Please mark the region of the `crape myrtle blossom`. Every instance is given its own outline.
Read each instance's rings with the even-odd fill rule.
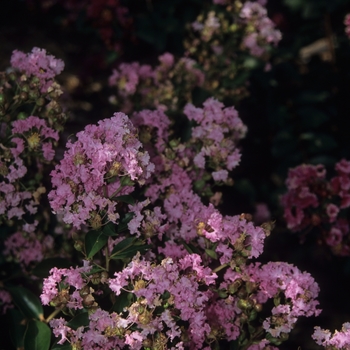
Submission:
[[[62,72],[64,65],[63,61],[54,57],[54,56],[47,54],[45,49],[34,47],[31,53],[26,54],[20,51],[16,50],[13,53],[11,57],[11,63],[12,67],[18,69],[29,77],[34,76],[38,78],[40,83],[40,89],[42,93],[46,93],[54,81],[54,77]]]
[[[47,126],[46,121],[35,116],[30,116],[23,120],[17,120],[12,123],[12,131],[13,135],[23,139],[27,152],[35,152],[37,156],[38,153],[43,160],[48,162],[53,160],[55,152],[52,147],[53,140],[56,141],[59,139],[58,132]],[[15,155],[17,155],[18,145],[18,141],[16,137],[17,146]],[[37,151],[41,148],[40,152]]]
[[[328,181],[326,177],[326,170],[323,165],[302,165],[289,170],[288,177],[286,181],[288,192],[281,197],[281,202],[284,208],[284,215],[288,228],[296,232],[312,227],[318,227],[322,233],[322,239],[332,250],[334,254],[341,255],[349,255],[350,249],[347,239],[349,232],[349,223],[346,214],[350,205],[350,162],[344,159],[335,164],[336,175]]]
[[[240,16],[247,25],[246,30],[245,36],[243,39],[243,45],[249,50],[251,55],[259,57],[265,54],[267,50],[268,44],[272,44],[276,46],[281,39],[281,32],[275,29],[275,25],[267,16],[267,10],[263,6],[264,4],[257,2],[248,1],[244,3],[242,8],[240,12]]]
[[[37,228],[38,222],[36,221],[32,224],[25,223],[22,228],[11,235],[5,240],[4,244],[5,248],[3,253],[6,258],[19,262],[24,267],[29,267],[31,263],[40,262],[44,257],[47,252],[53,251],[54,245],[54,238],[49,235],[44,236]]]
[[[122,113],[115,113],[112,118],[99,121],[97,125],[87,125],[83,131],[77,133],[77,142],[68,141],[66,151],[62,160],[51,173],[53,189],[48,195],[52,209],[57,213],[63,215],[63,221],[77,228],[84,224],[96,228],[100,228],[104,218],[108,221],[117,222],[118,214],[115,208],[117,204],[113,197],[128,194],[132,192],[136,183],[143,184],[154,169],[154,165],[150,163],[148,153],[142,151],[142,145],[136,136],[136,131],[127,116]]]
[[[317,284],[309,273],[302,272],[294,266],[290,264],[282,262],[270,262],[264,265],[257,263],[251,265],[247,267],[246,272],[249,276],[250,280],[258,284],[258,290],[256,294],[257,301],[264,304],[268,298],[272,298],[283,292],[286,300],[285,304],[279,304],[272,309],[272,316],[264,321],[263,325],[264,329],[274,337],[278,337],[283,333],[289,333],[293,327],[295,322],[299,316],[317,316],[322,311],[316,308],[319,304],[316,298],[319,292],[319,288]]]
[[[176,263],[170,258],[164,259],[158,266],[141,259],[139,255],[135,256],[130,264],[120,272],[115,273],[115,277],[109,280],[110,287],[118,296],[123,290],[134,294],[137,298],[135,304],[127,308],[128,314],[127,319],[130,319],[138,325],[144,338],[158,331],[163,331],[170,340],[184,338],[188,339],[186,346],[195,349],[202,349],[203,345],[211,330],[205,315],[205,307],[212,293],[210,290],[201,291],[199,286],[215,284],[216,274],[209,269],[204,267],[199,256],[195,254],[189,254]],[[189,322],[186,331],[176,324],[177,317],[171,316],[175,310],[178,310],[181,320]],[[158,314],[156,307],[163,306],[166,317]],[[141,315],[139,309],[143,310]]]
[[[191,93],[194,87],[201,86],[204,80],[204,75],[197,67],[196,61],[187,57],[183,57],[176,60],[174,56],[170,53],[165,53],[158,57],[160,64],[154,67],[136,62],[126,63],[121,63],[113,72],[109,79],[109,85],[116,88],[116,95],[110,96],[110,102],[119,105],[122,111],[127,113],[133,110],[139,111],[143,108],[159,108],[163,110],[177,110],[179,106],[191,100]]]
[[[342,326],[341,332],[336,330],[333,334],[327,329],[322,329],[318,326],[314,327],[315,330],[311,337],[316,341],[317,344],[322,346],[328,349],[332,349],[345,350],[349,349],[350,345],[350,322],[345,322]]]
[[[94,301],[94,299],[91,294],[93,292],[92,288],[87,286],[87,285],[91,279],[86,275],[92,268],[88,261],[84,261],[84,265],[81,267],[72,268],[74,267],[60,269],[55,267],[50,270],[50,275],[46,278],[44,278],[43,285],[42,294],[40,295],[41,301],[43,305],[48,305],[50,304],[56,307],[65,306],[74,309],[81,309],[88,306],[91,307]],[[70,293],[70,288],[74,288],[74,291]]]
[[[247,130],[234,107],[226,107],[225,109],[223,104],[213,98],[209,98],[203,104],[203,108],[197,108],[191,104],[187,104],[183,110],[188,119],[195,121],[198,125],[192,128],[192,133],[191,142],[198,150],[195,155],[193,161],[198,168],[203,169],[208,166],[215,171],[211,174],[216,181],[226,181],[228,177],[228,170],[231,170],[239,164],[241,155],[236,145],[240,139],[244,138]]]

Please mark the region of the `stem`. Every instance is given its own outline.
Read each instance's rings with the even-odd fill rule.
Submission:
[[[218,272],[223,269],[229,266],[230,264],[231,263],[227,263],[223,264],[219,266],[213,270],[214,273]]]
[[[46,318],[45,322],[48,323],[49,323],[50,319],[51,320],[58,314],[63,310],[64,306],[61,307],[55,310]]]
[[[120,187],[108,198],[113,198],[114,197],[121,191],[122,187]]]
[[[109,270],[109,261],[110,263],[109,254],[108,243],[105,248],[106,265],[106,267],[107,273]]]

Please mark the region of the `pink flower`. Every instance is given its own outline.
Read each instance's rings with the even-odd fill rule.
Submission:
[[[18,50],[14,50],[11,59],[11,63],[12,67],[16,68],[23,72],[29,76],[34,76],[39,78],[40,82],[40,89],[42,93],[46,93],[53,82],[54,77],[62,72],[64,65],[63,61],[52,56],[47,54],[45,49],[34,47],[31,53],[26,54]]]
[[[123,178],[127,177],[133,182],[143,184],[154,169],[154,165],[150,163],[148,153],[141,150],[142,145],[136,137],[136,131],[127,116],[122,113],[115,113],[112,118],[99,121],[97,125],[87,125],[84,131],[78,133],[76,143],[68,142],[64,158],[51,174],[52,178],[53,189],[48,196],[52,209],[56,212],[63,215],[63,220],[67,223],[71,223],[78,229],[82,224],[99,227],[104,217],[109,221],[116,222],[118,215],[115,210],[117,204],[113,198],[116,194],[125,195],[132,192],[133,186],[123,184]]]
[[[327,205],[326,212],[329,218],[329,222],[331,223],[335,221],[340,210],[337,206],[332,203],[331,203]]]

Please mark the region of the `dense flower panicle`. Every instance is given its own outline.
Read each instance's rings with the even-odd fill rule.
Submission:
[[[14,136],[18,136],[24,138],[24,143],[26,147],[27,152],[35,152],[37,155],[37,152],[41,147],[42,157],[45,161],[52,161],[55,153],[52,147],[53,140],[58,141],[59,137],[58,132],[47,126],[46,121],[35,116],[30,116],[23,120],[17,120],[12,123],[12,132]],[[15,155],[18,155],[17,146]],[[18,146],[18,140],[17,143]]]
[[[192,104],[187,104],[184,109],[185,114],[189,120],[194,120],[198,125],[193,128],[191,142],[196,145],[201,144],[199,152],[194,156],[194,163],[198,168],[203,169],[209,164],[214,171],[212,175],[215,181],[226,181],[228,177],[228,170],[231,170],[239,164],[241,155],[237,147],[237,142],[245,136],[247,129],[239,117],[237,111],[232,107],[225,108],[222,103],[212,98],[208,98],[203,104],[203,109],[194,107]]]
[[[80,309],[87,305],[84,304],[86,297],[82,297],[79,292],[81,290],[87,285],[90,280],[85,274],[89,272],[91,269],[89,262],[85,261],[83,266],[74,268],[72,267],[68,269],[66,268],[60,269],[55,267],[51,269],[49,277],[45,278],[44,277],[42,293],[40,297],[43,305],[49,305],[50,303],[54,306],[58,307],[66,304],[69,308]],[[69,294],[69,287],[74,287],[74,293]],[[87,294],[90,295],[90,287]],[[64,284],[64,288],[60,287]]]
[[[45,49],[34,47],[31,53],[26,54],[20,51],[16,50],[13,53],[11,57],[11,63],[12,67],[24,72],[27,76],[34,76],[40,79],[41,92],[44,93],[48,92],[49,87],[52,85],[54,77],[59,74],[60,74],[64,67],[64,64],[62,60],[58,59],[51,55],[47,54]]]
[[[142,145],[136,136],[136,131],[127,116],[122,113],[115,113],[112,118],[99,121],[98,125],[88,125],[85,130],[77,134],[77,141],[73,143],[68,142],[64,158],[51,174],[52,178],[53,189],[48,195],[52,209],[56,212],[63,215],[63,220],[78,228],[83,224],[98,227],[106,215],[108,221],[117,222],[118,216],[115,210],[116,202],[112,200],[116,194],[123,195],[131,193],[136,182],[143,184],[150,175],[154,167],[149,161],[149,155],[141,149]],[[122,183],[124,178],[129,179],[126,184]]]
[[[251,293],[250,300],[255,300],[255,303],[264,304],[270,299],[274,298],[275,304],[271,311],[272,315],[264,320],[262,325],[266,332],[274,338],[278,339],[292,330],[297,319],[301,316],[309,317],[314,315],[317,316],[322,311],[317,309],[318,303],[316,299],[319,292],[319,287],[310,274],[301,272],[294,266],[287,263],[279,262],[270,262],[264,265],[257,263],[246,266],[241,273],[230,270],[226,271],[221,288],[229,288],[239,281],[244,281],[252,286],[255,285],[255,288],[250,287]],[[285,295],[282,299],[281,294]],[[275,298],[278,297],[278,302]]]
[[[244,3],[242,8],[240,12],[240,16],[248,25],[245,36],[243,39],[243,45],[249,50],[251,55],[259,57],[266,53],[268,43],[269,44],[277,45],[281,38],[281,32],[275,29],[275,25],[267,16],[267,10],[258,2],[254,2],[248,1]]]
[[[296,231],[303,229],[310,224],[310,219],[304,210],[311,208],[309,207],[316,208],[320,203],[317,194],[321,194],[326,191],[325,182],[326,171],[322,165],[315,166],[311,165],[302,165],[289,170],[288,176],[286,183],[289,192],[282,196],[281,202],[285,209],[284,214],[289,229]]]
[[[347,14],[344,19],[345,31],[345,32],[350,39],[350,14]]]
[[[158,110],[143,110],[139,112],[134,113],[131,119],[135,127],[139,128],[139,133],[140,141],[144,144],[151,156],[155,154],[160,154],[163,152],[167,142],[168,142],[170,121],[167,115],[161,110],[157,109]],[[152,140],[152,145],[156,149],[152,151],[150,145]]]
[[[13,218],[22,219],[26,212],[30,211],[31,214],[35,214],[37,210],[37,206],[35,202],[32,197],[32,193],[28,191],[17,191],[14,185],[2,181],[0,184],[0,216],[4,216],[9,220]]]
[[[189,336],[187,345],[194,349],[201,349],[206,338],[210,332],[210,327],[207,322],[204,311],[211,292],[204,292],[200,291],[200,284],[211,285],[214,281],[217,275],[211,273],[211,270],[201,265],[201,259],[197,254],[186,256],[177,263],[169,258],[163,259],[160,265],[152,265],[147,261],[141,260],[139,256],[134,257],[131,263],[122,271],[115,274],[115,278],[109,281],[110,287],[118,296],[124,288],[126,291],[130,282],[133,287],[129,292],[135,294],[137,298],[136,304],[126,309],[130,312],[126,319],[130,319],[140,327],[142,335],[147,335],[163,329],[163,325],[154,322],[158,317],[170,330],[168,335],[171,339],[180,338],[182,332],[176,324],[176,319],[167,310],[167,308],[179,310],[181,319],[190,323],[187,331]],[[162,305],[165,302],[168,306],[163,312],[167,316],[158,315],[155,308]],[[166,292],[170,296],[165,300],[160,297]],[[140,316],[140,307],[145,310]],[[147,315],[147,321],[143,320]]]
[[[204,80],[204,75],[197,67],[196,62],[192,59],[185,57],[175,60],[174,56],[168,52],[158,57],[160,64],[154,67],[147,65],[142,65],[138,62],[126,63],[120,64],[118,68],[113,70],[113,72],[109,79],[109,85],[117,87],[117,96],[110,96],[110,102],[119,105],[122,111],[127,113],[133,110],[139,110],[142,108],[158,108],[164,110],[176,110],[185,103],[191,101],[191,93],[194,87],[201,86]]]
[[[32,263],[36,263],[41,261],[44,257],[46,253],[52,251],[54,246],[54,241],[53,237],[48,235],[43,237],[43,235],[38,233],[36,227],[38,224],[37,220],[32,224],[27,224],[23,225],[22,229],[16,232],[7,238],[4,243],[5,248],[3,252],[4,256],[8,259],[13,259],[19,262],[22,266],[27,267]]]
[[[281,202],[284,207],[284,216],[287,222],[287,227],[293,231],[300,231],[309,227],[315,226],[320,228],[322,232],[322,238],[326,244],[330,247],[333,253],[337,255],[349,255],[350,249],[347,238],[350,230],[350,226],[346,215],[346,211],[350,206],[350,162],[344,159],[335,164],[336,175],[328,181],[326,178],[326,170],[323,165],[302,165],[289,170],[288,177],[286,181],[288,192],[281,197]]]
[[[315,330],[311,337],[315,340],[317,344],[322,346],[328,349],[328,348],[341,350],[345,350],[349,349],[350,345],[350,323],[348,321],[342,325],[342,331],[336,331],[332,334],[328,329],[322,329],[318,326],[314,327]]]

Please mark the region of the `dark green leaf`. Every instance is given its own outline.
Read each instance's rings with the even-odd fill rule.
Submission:
[[[11,287],[7,289],[10,293],[16,306],[18,307],[25,317],[30,318],[35,318],[39,320],[43,320],[43,308],[41,303],[38,297],[28,289],[21,287]]]
[[[127,226],[128,224],[135,215],[134,213],[126,213],[125,217],[121,220],[119,224],[117,229],[117,233],[120,233],[126,230],[128,226]]]
[[[130,195],[123,195],[121,196],[113,197],[113,200],[122,202],[133,205],[134,203],[135,205],[135,199]]]
[[[59,344],[55,343],[57,344],[54,344],[51,348],[51,350],[72,350],[72,348],[71,344],[67,343],[61,344],[63,345]]]
[[[206,254],[210,257],[214,259],[217,259],[218,258],[216,252],[213,250],[209,249],[205,249]]]
[[[149,245],[141,245],[144,244],[140,241],[137,241],[137,239],[133,237],[128,237],[122,241],[117,244],[113,249],[111,256],[112,259],[121,259],[133,257],[139,250],[140,254],[152,246]]]
[[[61,258],[50,258],[43,260],[39,263],[36,266],[32,271],[33,275],[38,276],[36,277],[44,278],[48,276],[49,275],[49,271],[54,267],[61,268],[69,268],[71,265],[67,259]]]
[[[75,330],[82,326],[88,326],[89,324],[89,317],[88,312],[82,312],[71,319],[67,324],[67,326]]]
[[[328,120],[329,118],[325,113],[318,109],[310,106],[304,106],[306,107],[302,107],[297,110],[297,114],[301,117],[301,123],[303,127],[303,128],[307,129],[312,128],[316,128]]]
[[[47,324],[36,320],[30,320],[27,325],[27,327],[24,338],[24,348],[32,350],[47,350],[50,348],[51,336],[51,331]]]
[[[86,253],[88,258],[91,258],[99,251],[104,247],[108,240],[108,236],[107,236],[101,232],[100,232],[92,230],[86,234],[85,239],[85,245]]]
[[[12,341],[16,349],[23,347],[23,341],[26,328],[24,324],[23,323],[23,318],[24,318],[23,314],[19,311],[14,308],[9,310],[10,326],[9,324],[10,336]]]
[[[110,222],[104,226],[102,230],[103,234],[105,234],[107,236],[115,236],[117,235],[116,230],[115,231],[116,225],[114,223]]]
[[[118,295],[116,301],[113,305],[112,310],[118,313],[119,313],[123,312],[124,308],[130,306],[131,303],[129,297],[129,293],[122,292],[119,296]]]

